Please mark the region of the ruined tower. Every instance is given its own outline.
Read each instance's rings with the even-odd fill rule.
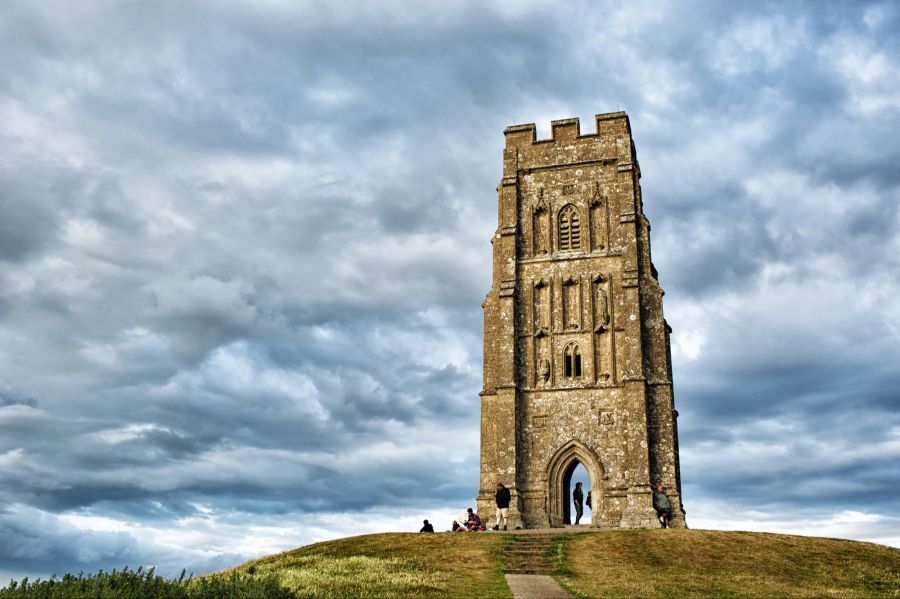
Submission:
[[[574,469],[582,463],[591,479],[594,526],[630,528],[659,526],[652,504],[651,485],[663,484],[673,505],[673,526],[684,526],[669,340],[670,329],[663,316],[662,291],[651,259],[648,221],[643,213],[639,169],[627,114],[620,112],[596,115],[596,133],[581,135],[578,118],[553,121],[551,139],[537,141],[534,123],[506,128],[502,179],[498,188],[498,227],[493,238],[493,282],[484,304],[484,384],[481,396],[481,473],[478,512],[493,517],[495,485],[500,482],[511,489],[510,525],[534,528],[560,525],[569,521],[570,485]]]

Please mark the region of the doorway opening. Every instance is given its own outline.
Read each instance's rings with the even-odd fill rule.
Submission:
[[[563,501],[563,524],[575,524],[577,519],[579,524],[590,525],[592,520],[590,508],[585,503],[591,490],[591,480],[590,475],[584,465],[579,460],[574,460],[566,470],[563,479],[564,496]],[[582,503],[583,513],[579,520],[574,500],[576,486],[578,482],[582,483]]]
[[[575,483],[582,482],[583,499],[585,503],[585,510],[579,524],[592,524],[603,520],[603,494],[604,469],[602,463],[590,448],[577,440],[570,440],[561,447],[549,461],[547,469],[548,494],[547,501],[549,526],[558,526],[573,523],[576,518],[572,498]],[[588,512],[586,505],[588,491],[593,491],[592,502],[594,507]]]

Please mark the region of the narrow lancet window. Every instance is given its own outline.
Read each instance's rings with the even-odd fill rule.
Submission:
[[[564,374],[566,378],[580,378],[582,375],[582,359],[580,350],[577,344],[572,343],[567,346],[565,350],[564,361]]]

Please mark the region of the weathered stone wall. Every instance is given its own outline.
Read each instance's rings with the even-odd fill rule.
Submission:
[[[494,514],[493,493],[498,481],[512,490],[511,524],[532,528],[561,524],[568,493],[565,484],[577,462],[584,465],[592,478],[594,525],[624,527],[656,526],[650,484],[662,483],[676,506],[675,525],[683,525],[668,327],[662,312],[662,294],[650,256],[649,224],[643,215],[638,166],[628,118],[624,113],[596,115],[597,134],[580,135],[578,118],[552,122],[552,139],[536,141],[534,124],[507,127],[502,179],[498,189],[498,228],[493,239],[493,285],[485,301],[484,380],[482,399],[480,512]]]

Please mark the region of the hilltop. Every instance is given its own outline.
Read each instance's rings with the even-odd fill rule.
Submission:
[[[691,530],[578,531],[561,529],[548,532],[548,556],[557,580],[577,597],[633,596],[650,597],[709,596],[760,597],[900,597],[900,550],[866,542],[764,533]],[[323,542],[254,560],[228,571],[253,576],[273,575],[299,597],[511,597],[503,575],[508,567],[506,553],[523,535],[500,533],[439,533],[432,535],[408,533],[384,533]]]

